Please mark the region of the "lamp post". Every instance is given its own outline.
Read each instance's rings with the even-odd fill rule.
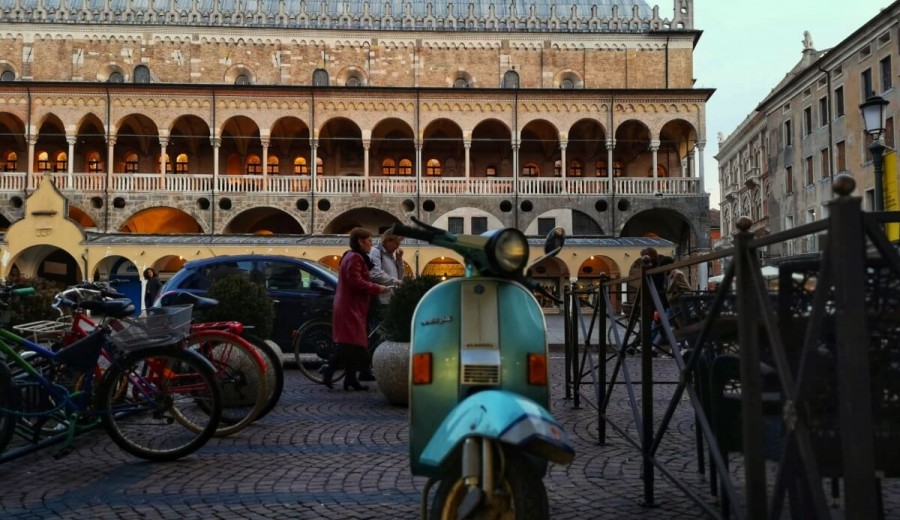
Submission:
[[[880,96],[872,95],[863,103],[859,107],[861,111],[865,128],[865,132],[872,137],[872,142],[868,147],[872,155],[874,164],[875,186],[875,210],[879,211],[883,210],[884,199],[883,194],[883,153],[886,147],[880,141],[881,136],[884,131],[883,118],[883,114],[884,108],[889,102]]]

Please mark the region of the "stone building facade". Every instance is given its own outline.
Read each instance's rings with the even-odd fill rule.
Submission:
[[[818,51],[809,32],[804,34],[801,60],[728,138],[720,137],[718,155],[723,237],[717,246],[730,244],[735,222],[741,216],[750,216],[754,222],[752,229],[759,235],[779,232],[821,219],[828,214],[828,203],[833,197],[831,185],[835,175],[846,173],[855,177],[858,195],[864,197],[864,209],[874,210],[874,167],[868,147],[872,139],[866,134],[859,105],[872,95],[879,95],[889,102],[885,110],[885,130],[882,138],[889,151],[895,148],[895,118],[900,102],[895,86],[900,68],[900,2],[894,2],[830,50]],[[821,247],[818,237],[811,235],[771,246],[765,253],[774,261],[783,257],[815,252]],[[886,161],[896,161],[896,155],[888,155]]]
[[[66,214],[88,232],[139,236],[166,234],[208,236],[339,235],[358,225],[378,232],[411,216],[464,233],[513,226],[535,236],[558,224],[575,236],[658,237],[673,243],[677,254],[708,247],[708,197],[702,184],[706,102],[713,91],[693,88],[693,50],[701,33],[694,28],[693,0],[673,0],[671,16],[639,0],[564,0],[554,5],[532,1],[411,2],[263,0],[0,0],[0,161],[0,214],[7,228],[26,216],[28,195],[49,178],[67,201]],[[9,250],[0,272],[39,270],[41,254]],[[148,244],[155,253],[133,263],[175,269],[179,260]],[[623,273],[631,267],[608,259],[589,272]],[[586,268],[584,264],[559,266],[573,279]],[[83,267],[75,260],[73,269],[95,277],[99,264]],[[37,240],[27,246],[52,255],[54,246]]]

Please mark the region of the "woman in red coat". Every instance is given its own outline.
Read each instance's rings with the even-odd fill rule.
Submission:
[[[369,365],[368,350],[367,318],[372,297],[380,293],[390,291],[389,287],[371,282],[369,271],[372,266],[369,254],[373,246],[371,232],[362,228],[355,228],[349,233],[350,250],[345,253],[341,261],[337,288],[333,308],[333,339],[336,345],[334,356],[323,374],[323,382],[327,387],[332,388],[332,376],[337,367],[345,367],[344,389],[363,390],[368,388],[359,383],[356,375],[358,371],[367,369]]]

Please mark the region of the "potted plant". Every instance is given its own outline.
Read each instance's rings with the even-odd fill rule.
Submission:
[[[402,284],[394,289],[390,302],[382,308],[379,331],[384,340],[374,352],[372,362],[379,388],[390,403],[403,406],[408,405],[409,356],[413,314],[423,295],[440,281],[437,277],[422,276],[417,278],[406,278]]]

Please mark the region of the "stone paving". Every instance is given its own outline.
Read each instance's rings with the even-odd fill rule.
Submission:
[[[426,479],[412,477],[408,471],[406,409],[388,405],[378,391],[358,392],[331,391],[307,381],[297,370],[289,369],[283,401],[271,414],[234,436],[213,440],[196,454],[175,463],[147,463],[123,453],[100,430],[78,438],[74,453],[58,461],[52,458],[53,448],[0,465],[0,518],[202,518],[409,519],[418,517],[420,496]],[[678,519],[702,517],[700,510],[684,494],[657,474],[656,507],[643,508],[640,453],[611,430],[606,446],[597,445],[597,415],[587,404],[577,411],[564,399],[562,351],[553,349],[551,363],[554,381],[553,411],[571,437],[578,455],[568,467],[552,466],[545,480],[553,519],[618,518]],[[682,402],[658,456],[698,494],[712,503],[704,478],[697,472],[691,408]],[[626,393],[621,387],[612,398],[611,415],[633,433],[635,429]],[[900,518],[900,487],[890,484],[885,487],[888,518]],[[653,363],[660,378],[674,379],[674,362],[660,357]],[[659,418],[666,405],[667,386],[657,386]],[[628,360],[633,374],[639,377],[638,358]],[[737,457],[731,469],[737,475],[741,469]],[[583,393],[590,396],[592,387],[585,385]]]

